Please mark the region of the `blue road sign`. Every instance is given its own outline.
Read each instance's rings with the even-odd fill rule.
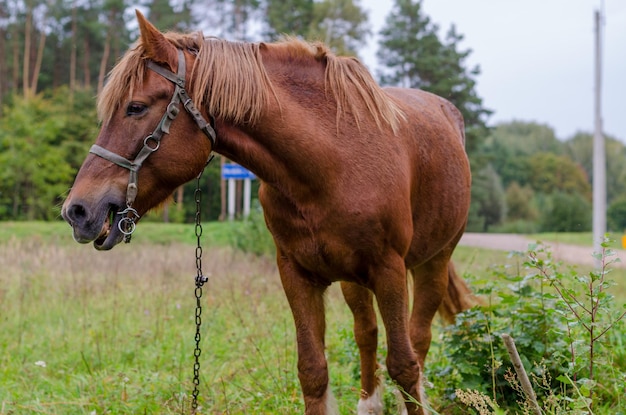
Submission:
[[[253,173],[242,166],[234,163],[227,163],[222,166],[222,170],[221,174],[223,179],[256,179],[256,177]]]

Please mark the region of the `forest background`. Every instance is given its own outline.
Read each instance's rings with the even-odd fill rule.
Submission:
[[[99,128],[95,108],[95,96],[101,89],[112,66],[138,36],[133,11],[138,6],[159,29],[185,31],[202,30],[205,35],[245,41],[274,41],[284,34],[325,42],[338,54],[359,56],[372,33],[367,14],[355,0],[145,0],[139,4],[125,0],[0,0],[0,220],[60,220],[60,205]],[[494,109],[485,108],[474,87],[480,74],[480,66],[468,67],[467,59],[473,51],[459,47],[463,37],[453,25],[444,31],[423,12],[421,2],[416,0],[396,0],[378,36],[378,69],[374,75],[381,84],[420,88],[447,98],[461,110],[466,122],[467,148],[473,171],[472,204],[468,231],[513,232],[588,231],[591,227],[592,133],[582,131],[571,137],[557,137],[549,125],[517,120],[490,126],[489,117]],[[626,229],[626,149],[618,137],[607,136],[607,218],[609,231],[620,233]],[[203,176],[207,219],[216,220],[224,217],[223,188],[220,178],[220,163],[212,163]],[[188,185],[180,188],[163,211],[150,215],[151,220],[179,222],[194,220],[193,189]]]

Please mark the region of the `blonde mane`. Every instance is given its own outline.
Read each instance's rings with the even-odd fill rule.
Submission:
[[[178,48],[198,50],[198,55],[191,75],[192,83],[188,89],[198,109],[204,107],[209,114],[236,124],[255,122],[268,103],[273,87],[262,61],[261,44],[226,41],[214,38],[203,38],[200,33],[190,34],[165,33],[166,38]],[[337,122],[347,113],[351,114],[360,125],[359,107],[364,104],[380,129],[385,123],[395,131],[406,116],[393,100],[382,91],[365,67],[357,59],[337,56],[321,43],[308,43],[297,39],[289,38],[280,42],[264,45],[282,53],[308,58],[326,63],[325,80],[326,88],[333,96],[337,104]],[[122,103],[128,101],[135,90],[141,89],[146,68],[145,47],[138,41],[122,58],[109,74],[108,81],[98,98],[98,113],[101,120],[107,123]]]

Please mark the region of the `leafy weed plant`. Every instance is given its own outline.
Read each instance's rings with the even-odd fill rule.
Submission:
[[[625,313],[608,292],[612,284],[608,279],[611,253],[607,242],[598,257],[602,264],[599,270],[582,276],[571,266],[564,273],[559,270],[562,265],[553,261],[550,250],[541,245],[532,245],[526,253],[513,253],[514,265],[493,267],[491,278],[482,280],[466,275],[479,289],[486,303],[458,316],[456,324],[445,329],[440,340],[440,357],[428,368],[433,379],[446,379],[441,387],[439,407],[447,408],[444,413],[456,414],[467,413],[468,406],[458,404],[459,400],[467,404],[474,402],[474,413],[531,413],[521,394],[500,336],[507,333],[514,338],[525,368],[530,370],[539,402],[545,414],[576,414],[580,413],[615,414],[625,412],[626,372],[623,347],[625,336],[622,327]],[[478,395],[484,396],[482,401],[475,399]]]

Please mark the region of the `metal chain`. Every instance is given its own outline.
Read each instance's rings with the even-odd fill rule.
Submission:
[[[195,234],[197,242],[195,253],[197,273],[195,279],[195,296],[196,300],[195,319],[196,324],[193,375],[193,383],[194,387],[192,392],[191,415],[196,414],[198,406],[198,401],[200,378],[200,364],[199,360],[201,353],[200,342],[201,344],[201,325],[202,321],[201,317],[202,309],[201,301],[203,284],[208,281],[208,277],[203,275],[202,266],[202,252],[201,237],[203,231],[201,221],[201,213],[202,191],[200,185],[200,181],[204,170],[197,176],[196,187],[194,194],[196,204],[195,227]],[[207,162],[207,166],[213,158],[213,154]]]

